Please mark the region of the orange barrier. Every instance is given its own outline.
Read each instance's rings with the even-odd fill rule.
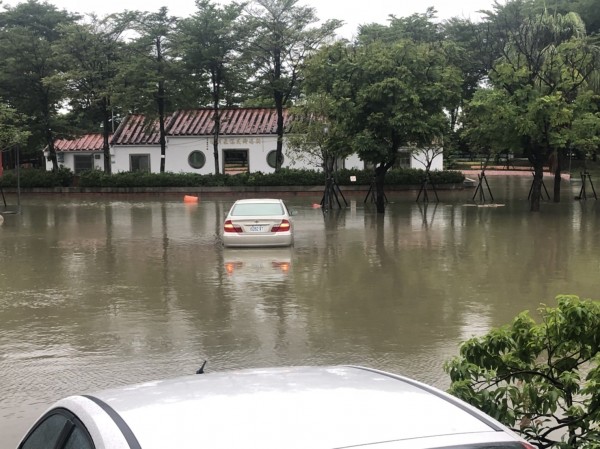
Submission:
[[[196,203],[199,201],[199,197],[198,196],[184,195],[183,201],[185,202],[183,203]]]

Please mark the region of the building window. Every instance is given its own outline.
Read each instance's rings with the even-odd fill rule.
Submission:
[[[272,168],[276,168],[276,150],[271,150],[267,155],[267,164]],[[280,166],[282,166],[284,162],[284,158],[283,154],[281,154],[280,161]]]
[[[206,158],[203,152],[201,151],[196,150],[191,152],[188,157],[188,162],[191,167],[195,169],[199,169],[203,168],[206,162]]]
[[[86,171],[90,171],[94,169],[93,155],[74,155],[74,173],[79,174]]]
[[[139,171],[150,172],[150,154],[130,154],[130,171],[134,172]]]
[[[233,175],[237,174],[249,172],[248,154],[248,150],[239,150],[223,150],[223,173]]]
[[[394,168],[400,168],[404,169],[411,168],[411,152],[407,150],[401,150],[403,149],[399,150],[398,155],[396,161],[394,165]]]

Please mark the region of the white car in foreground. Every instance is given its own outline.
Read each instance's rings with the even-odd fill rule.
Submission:
[[[223,228],[223,244],[227,247],[263,247],[290,246],[293,242],[291,215],[283,201],[279,199],[243,199],[235,202],[226,217]]]
[[[347,366],[256,369],[193,375],[170,380],[148,382],[87,395],[69,397],[54,404],[32,428],[17,449],[232,449],[236,448],[279,449],[324,449],[358,447],[371,447],[379,449],[414,449],[437,448],[472,449],[535,449],[502,425],[476,409],[443,392],[407,378],[368,368]]]

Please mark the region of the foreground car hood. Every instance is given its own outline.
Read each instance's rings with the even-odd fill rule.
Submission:
[[[440,443],[460,434],[464,443],[464,434],[469,434],[469,441],[481,441],[481,436],[502,441],[513,439],[490,421],[480,417],[468,407],[463,409],[414,383],[405,382],[384,373],[348,367],[252,370],[191,376],[174,380],[151,382],[128,388],[104,392],[94,396],[105,402],[123,417],[144,449],[162,449],[172,447],[177,449],[255,447],[263,449],[302,448],[336,448],[385,442],[393,447],[434,447],[438,444],[427,445],[427,438]]]

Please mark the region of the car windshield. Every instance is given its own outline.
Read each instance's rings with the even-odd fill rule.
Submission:
[[[282,215],[283,211],[282,207],[280,203],[242,203],[234,206],[231,212],[231,216],[259,216]]]

